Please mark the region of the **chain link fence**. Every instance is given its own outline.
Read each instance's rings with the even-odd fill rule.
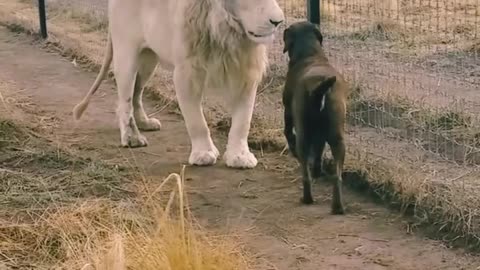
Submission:
[[[327,36],[327,45],[333,62],[354,83],[357,96],[353,102],[350,112],[353,126],[363,126],[374,127],[376,131],[394,139],[406,141],[423,150],[452,163],[477,170],[477,166],[480,162],[480,124],[478,118],[480,111],[480,73],[479,56],[480,52],[479,21],[480,6],[478,0],[423,0],[411,1],[389,0],[385,1],[373,0],[346,1],[342,0],[322,0],[322,30]]]

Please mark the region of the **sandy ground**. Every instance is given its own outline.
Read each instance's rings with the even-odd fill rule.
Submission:
[[[257,169],[244,171],[225,168],[223,161],[209,168],[187,167],[188,189],[192,209],[197,219],[208,228],[220,231],[234,231],[239,233],[249,249],[258,255],[259,269],[478,269],[480,260],[461,251],[448,249],[439,242],[427,239],[420,233],[407,233],[408,221],[380,206],[376,205],[363,196],[346,191],[346,199],[349,210],[347,216],[333,216],[329,215],[330,189],[329,184],[317,184],[314,191],[317,204],[307,207],[299,204],[300,184],[296,179],[298,175],[290,156],[280,156],[276,153],[264,154],[256,152],[259,162]],[[189,155],[189,141],[181,116],[165,110],[156,116],[164,123],[162,132],[145,133],[150,143],[149,148],[135,149],[119,149],[119,133],[114,116],[116,95],[113,83],[104,82],[78,127],[71,122],[71,110],[89,88],[97,74],[84,72],[57,55],[43,51],[28,37],[11,33],[0,27],[0,81],[30,97],[42,109],[41,114],[58,119],[58,126],[53,135],[62,142],[88,154],[95,155],[111,162],[126,163],[135,163],[142,167],[147,175],[161,179],[173,172],[178,172]],[[223,153],[225,138],[212,129],[215,142]],[[274,168],[290,166],[291,170],[281,174]],[[153,106],[147,106],[150,112]]]

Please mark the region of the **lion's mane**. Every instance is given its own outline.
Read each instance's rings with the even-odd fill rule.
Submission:
[[[227,10],[227,0],[179,0],[185,3],[182,9],[184,18],[183,23],[183,39],[186,43],[187,53],[187,59],[192,69],[192,79],[194,85],[217,89],[225,87],[240,89],[249,87],[251,83],[260,81],[266,71],[267,63],[266,45],[256,44],[247,38],[244,30],[231,11]]]

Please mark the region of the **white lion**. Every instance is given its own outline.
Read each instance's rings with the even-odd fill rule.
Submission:
[[[214,165],[220,153],[211,138],[202,108],[202,98],[206,88],[226,92],[231,110],[232,122],[228,137],[228,141],[224,158],[227,166],[237,168],[254,168],[258,161],[250,151],[247,143],[257,88],[267,67],[266,44],[273,41],[275,31],[284,19],[284,15],[276,0],[110,0],[108,13],[109,21],[109,31],[107,51],[101,70],[89,92],[73,111],[75,119],[79,119],[105,76],[113,57],[113,69],[118,90],[117,115],[119,119],[122,147],[141,147],[147,145],[147,140],[138,130],[159,130],[161,126],[160,120],[146,116],[142,103],[142,93],[145,85],[150,78],[158,63],[164,68],[173,70],[176,95],[191,141],[191,152],[188,163],[195,165]]]

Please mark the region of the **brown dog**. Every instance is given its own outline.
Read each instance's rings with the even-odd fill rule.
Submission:
[[[292,24],[283,32],[284,48],[284,53],[288,52],[289,58],[288,71],[283,94],[284,116],[284,131],[291,153],[300,161],[303,175],[303,203],[308,204],[313,203],[311,188],[311,180],[322,176],[322,160],[325,144],[328,143],[332,151],[335,163],[335,182],[333,191],[332,214],[344,214],[342,195],[342,174],[346,148],[344,141],[344,128],[346,116],[346,103],[347,85],[342,76],[329,64],[322,47],[323,38],[320,32],[314,24],[305,21]]]

